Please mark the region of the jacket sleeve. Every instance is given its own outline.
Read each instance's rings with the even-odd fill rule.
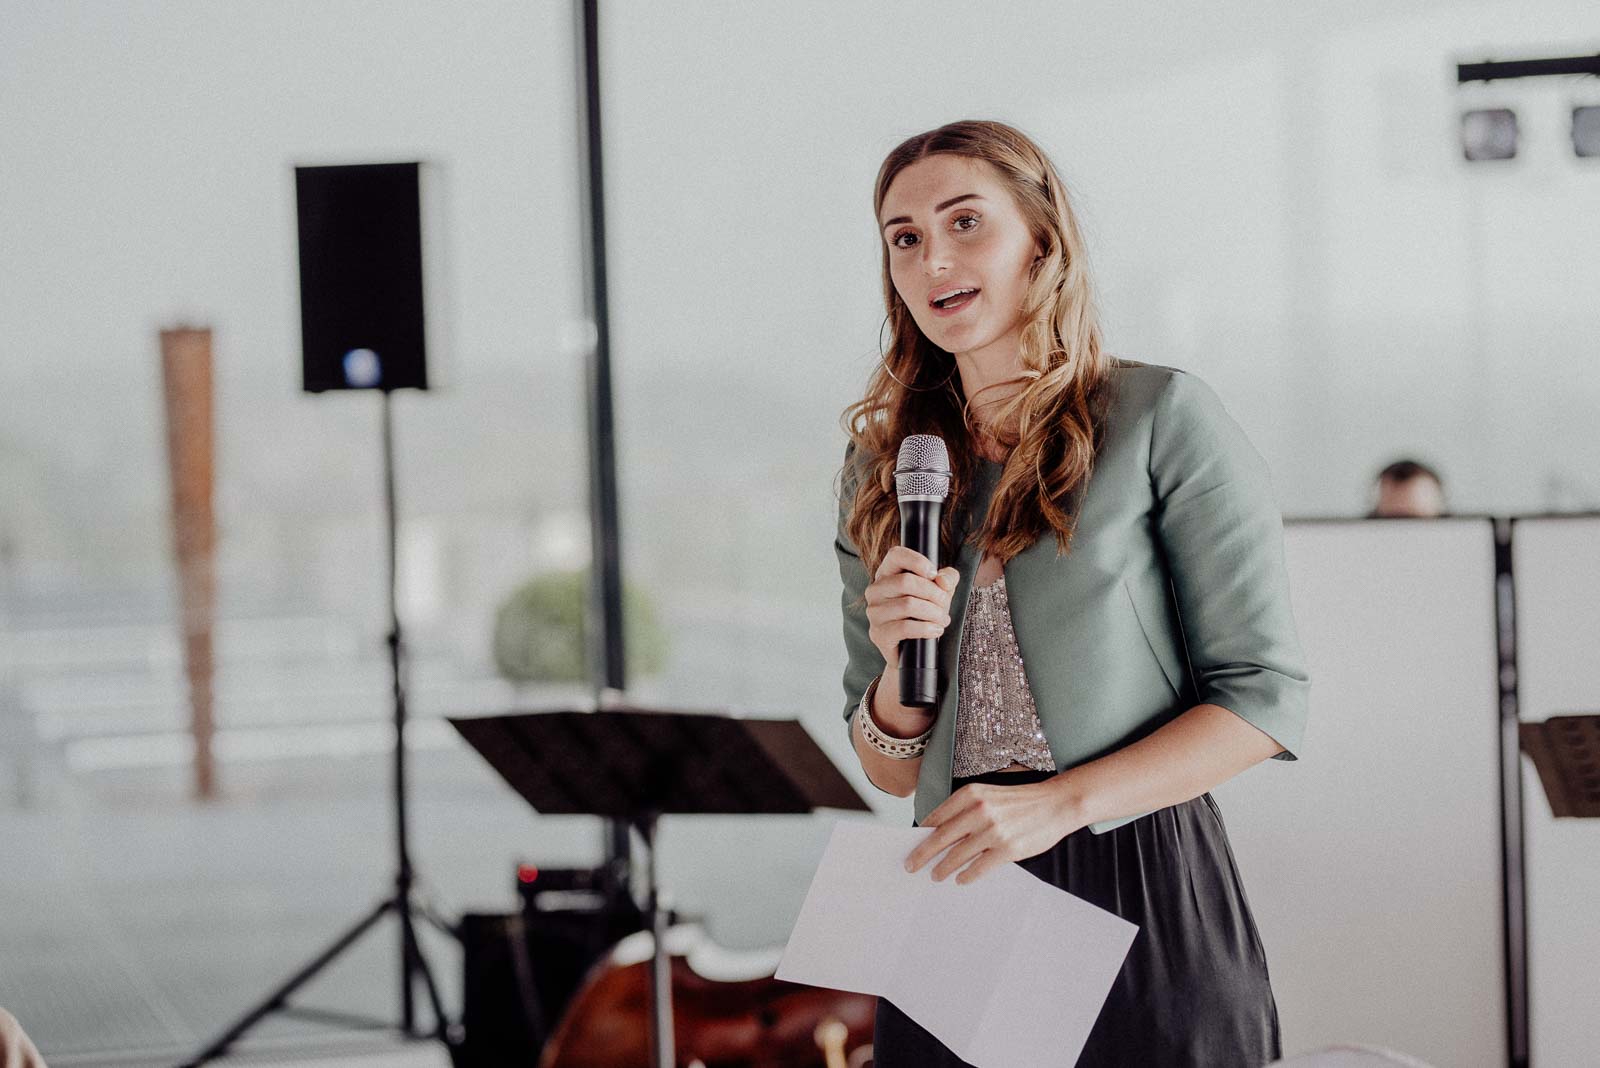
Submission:
[[[1284,748],[1274,759],[1298,760],[1309,707],[1309,679],[1292,612],[1281,520],[1267,465],[1210,387],[1196,376],[1176,370],[1157,399],[1151,429],[1150,472],[1155,497],[1156,531],[1168,568],[1199,701],[1225,707],[1268,734]]]
[[[851,717],[871,681],[882,673],[886,665],[882,655],[868,637],[869,624],[864,605],[856,605],[870,581],[864,564],[845,530],[845,520],[854,497],[860,473],[853,467],[855,448],[853,441],[846,450],[839,506],[835,547],[842,584],[841,601],[843,633],[847,656],[843,679],[845,701],[843,711],[847,732]]]

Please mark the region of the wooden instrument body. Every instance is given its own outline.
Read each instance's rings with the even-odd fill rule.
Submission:
[[[821,1068],[838,1057],[819,1050],[819,1026],[834,1019],[845,1027],[844,1046],[853,1051],[871,1044],[877,998],[870,995],[824,989],[782,981],[771,975],[736,981],[713,980],[698,973],[683,954],[670,957],[674,1025],[678,1066],[702,1064],[707,1068]],[[541,1056],[538,1068],[645,1068],[649,1064],[650,960],[620,963],[613,954],[599,962],[586,977]]]

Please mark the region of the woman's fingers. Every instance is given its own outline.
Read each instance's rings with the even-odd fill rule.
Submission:
[[[961,885],[969,884],[1007,861],[1006,854],[992,848],[987,850],[965,870],[956,876],[956,882]]]
[[[931,877],[936,881],[941,881],[949,875],[960,870],[970,862],[985,852],[989,845],[980,834],[968,834],[951,846],[945,855],[931,871]]]
[[[924,555],[902,545],[896,545],[889,549],[879,566],[874,578],[881,579],[898,571],[908,571],[930,580],[934,577],[935,570],[930,560]]]
[[[943,624],[949,624],[949,614],[946,607],[934,601],[912,595],[904,595],[896,597],[889,597],[881,601],[876,605],[869,605],[869,619],[874,609],[885,622],[897,619],[923,620]]]
[[[969,836],[982,838],[988,824],[988,812],[986,804],[976,792],[969,792],[966,797],[957,799],[959,803],[946,810],[947,814],[928,836],[913,849],[906,859],[906,870],[914,872],[938,854]],[[971,786],[962,789],[971,791]],[[931,825],[926,819],[924,825]],[[934,817],[930,812],[929,821]]]
[[[893,570],[885,572],[880,568],[881,575],[864,591],[869,604],[888,600],[896,596],[920,598],[947,610],[956,584],[957,573],[954,568],[947,568],[940,571],[935,578],[928,578],[909,570]]]
[[[913,620],[898,620],[883,625],[869,628],[869,636],[889,667],[898,668],[900,643],[909,639],[938,639],[945,629],[942,624]]]
[[[951,622],[950,608],[953,592],[959,580],[959,573],[955,567],[945,567],[929,575],[931,564],[927,557],[903,546],[893,546],[877,569],[877,576],[865,591],[870,638],[891,665],[896,658],[892,654],[904,639],[939,638]]]
[[[915,872],[940,852],[945,854],[930,871],[931,878],[939,882],[955,872],[957,884],[965,885],[1010,859],[1015,846],[1000,830],[994,794],[970,784],[950,796],[923,821],[923,825],[936,828],[908,856],[905,865],[908,871]]]
[[[869,637],[884,656],[886,663],[895,665],[900,642],[909,639],[938,639],[944,632],[950,620],[943,609],[926,601],[899,598],[881,605],[868,607]]]

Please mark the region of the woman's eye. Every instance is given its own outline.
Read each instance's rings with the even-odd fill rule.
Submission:
[[[910,231],[903,231],[894,237],[892,243],[895,247],[904,249],[910,247],[901,243],[901,237],[915,237],[914,233]],[[952,224],[958,224],[964,220],[979,221],[979,216],[971,213],[964,213],[952,219]],[[971,232],[972,227],[958,227],[958,232]]]

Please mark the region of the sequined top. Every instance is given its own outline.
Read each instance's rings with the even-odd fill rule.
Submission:
[[[987,586],[973,586],[968,604],[959,653],[959,692],[952,773],[956,777],[972,776],[1018,763],[1037,770],[1056,771],[1055,762],[1042,730],[1014,634],[1004,575]]]

